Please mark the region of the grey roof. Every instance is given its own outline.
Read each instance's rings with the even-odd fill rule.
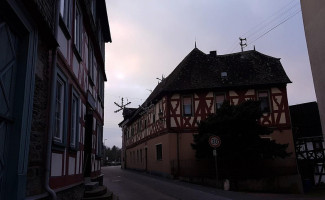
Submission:
[[[268,56],[254,50],[224,55],[206,54],[197,48],[194,48],[181,62],[173,71],[173,72],[160,83],[159,83],[143,105],[143,107],[147,106],[166,93],[181,92],[200,90],[209,90],[242,87],[255,87],[269,85],[284,85],[291,82],[284,70],[279,58]],[[222,74],[227,76],[221,76]],[[136,115],[137,112],[133,113]]]

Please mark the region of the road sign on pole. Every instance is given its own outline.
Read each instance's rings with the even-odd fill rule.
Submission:
[[[217,148],[221,145],[221,141],[220,137],[216,136],[211,136],[209,139],[209,143],[211,147],[216,148]]]
[[[213,155],[215,159],[216,176],[216,187],[218,187],[218,173],[217,158],[217,150],[216,150],[219,146],[220,148],[221,142],[221,141],[220,137],[216,136],[212,136],[209,138],[209,142],[210,146],[214,148],[213,151]]]

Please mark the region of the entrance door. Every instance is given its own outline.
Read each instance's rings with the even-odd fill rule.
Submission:
[[[37,35],[34,28],[27,19],[24,13],[15,1],[0,1],[0,200],[6,200],[25,199],[25,190],[27,170],[29,144],[33,106],[34,86],[34,72],[35,60],[37,49]]]
[[[92,166],[91,167],[92,161],[92,147],[93,139],[92,141],[93,135],[93,115],[89,108],[87,108],[87,114],[85,118],[86,118],[85,136],[84,147],[84,157],[85,159],[84,164],[85,168],[84,173],[84,177],[89,177],[91,176],[91,172]]]
[[[8,159],[10,159],[9,146],[9,137],[13,130],[14,120],[13,104],[15,95],[15,87],[17,67],[17,50],[18,38],[11,30],[6,22],[0,17],[0,199],[4,199],[5,187],[8,177],[6,176],[8,169]]]

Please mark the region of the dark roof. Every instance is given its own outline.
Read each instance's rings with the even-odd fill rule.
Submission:
[[[101,24],[103,31],[103,36],[105,42],[112,42],[110,30],[108,19],[107,13],[105,0],[99,0],[98,3],[99,9],[98,7],[99,13],[100,16],[101,14]]]
[[[319,113],[318,106],[316,102],[311,102],[307,103],[301,104],[290,106],[289,106],[291,118],[291,121],[295,138],[307,137],[320,136],[322,135],[322,131]]]
[[[283,68],[279,58],[268,56],[254,50],[224,55],[206,54],[197,48],[194,48],[181,62],[173,71],[173,72],[160,83],[156,87],[147,99],[142,106],[145,107],[149,105],[166,93],[175,92],[183,92],[197,90],[208,90],[222,88],[220,89],[240,87],[271,85],[275,85],[291,83]],[[228,76],[222,77],[221,75],[224,71]]]
[[[138,108],[125,108],[123,109],[123,113],[122,113],[124,118],[127,118],[131,116],[137,109]]]
[[[175,92],[191,90],[227,88],[235,87],[250,86],[282,84],[291,83],[282,66],[280,59],[268,56],[254,50],[224,55],[214,55],[206,54],[196,48],[194,48],[173,71],[172,73],[159,84],[148,98],[146,102],[151,101],[163,92]],[[227,76],[223,78],[221,76],[221,72],[226,72]]]

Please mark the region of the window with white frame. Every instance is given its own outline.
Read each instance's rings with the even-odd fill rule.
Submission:
[[[102,143],[103,127],[98,124],[97,125],[97,143],[96,154],[99,156],[101,156],[102,148]]]
[[[223,93],[217,93],[215,96],[215,103],[216,109],[219,109],[222,105],[225,100],[225,94]]]
[[[68,29],[69,31],[71,27],[71,1],[69,0],[61,0],[60,3],[60,15],[64,23]]]
[[[56,83],[56,91],[55,110],[55,126],[54,139],[59,142],[62,142],[63,140],[64,128],[64,113],[65,95],[65,83],[59,76]]]
[[[82,49],[82,16],[81,11],[78,5],[79,4],[76,4],[75,15],[74,33],[74,43],[76,48],[80,55],[81,55]]]
[[[190,96],[184,96],[183,99],[183,115],[186,116],[191,116],[192,114],[192,97]]]
[[[71,101],[71,126],[70,141],[70,145],[72,148],[76,148],[77,146],[77,142],[79,130],[79,109],[78,111],[79,105],[79,97],[73,89]]]
[[[260,103],[261,111],[264,113],[269,113],[271,109],[270,108],[269,94],[268,91],[259,91],[258,94],[258,100],[259,100],[261,104]]]

